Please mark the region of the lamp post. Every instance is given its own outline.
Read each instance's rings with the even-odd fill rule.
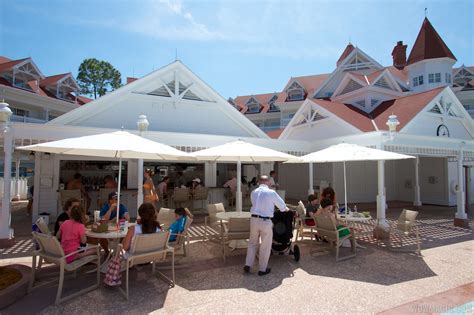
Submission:
[[[0,127],[3,133],[4,147],[4,188],[0,219],[0,249],[3,245],[10,246],[13,239],[13,231],[10,227],[10,212],[11,190],[11,177],[12,155],[12,135],[9,126],[10,119],[12,112],[6,102],[2,101],[0,104]]]
[[[143,159],[138,159],[138,185],[137,206],[137,210],[139,207],[143,202],[143,178],[144,174],[143,165]],[[148,131],[149,123],[146,116],[147,115],[141,114],[138,119],[137,122],[137,126],[139,133],[139,135],[143,137],[146,133]]]
[[[377,200],[377,221],[376,226],[374,229],[374,236],[380,239],[389,238],[389,232],[390,226],[386,218],[386,212],[387,204],[386,206],[385,169],[385,161],[381,160],[377,162],[377,169],[378,181],[377,185],[378,189]],[[388,117],[386,124],[389,129],[389,137],[391,141],[394,139],[394,134],[398,125],[400,124],[398,120],[396,115],[393,114]]]

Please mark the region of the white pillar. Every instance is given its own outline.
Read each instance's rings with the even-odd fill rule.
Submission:
[[[10,207],[11,195],[11,178],[12,156],[12,133],[11,129],[7,126],[3,127],[4,143],[4,193],[2,201],[2,206],[0,220],[0,240],[9,240],[13,239],[13,231],[10,227],[11,219]]]
[[[241,164],[240,159],[237,163],[237,176],[236,198],[236,211],[241,212],[242,212],[242,200],[241,181]]]
[[[378,184],[377,207],[377,222],[376,226],[374,230],[374,235],[378,238],[384,238],[388,237],[389,229],[390,227],[386,218],[386,206],[385,183],[385,177],[384,161],[377,161],[378,179]]]
[[[419,159],[418,155],[414,161],[415,165],[415,176],[414,195],[414,206],[422,206],[420,194],[419,177]]]
[[[20,170],[20,158],[17,158],[15,162],[16,169],[15,172],[15,178],[16,182],[15,189],[15,194],[13,200],[18,201],[21,199],[20,196],[20,178],[19,174]]]
[[[137,211],[143,202],[143,179],[144,175],[143,164],[143,159],[138,159],[138,161],[137,174],[138,174],[137,179],[138,183],[137,184],[138,188],[137,199]]]
[[[464,186],[463,153],[463,149],[464,145],[461,145],[460,147],[458,159],[457,170],[458,179],[457,202],[457,211],[455,215],[456,220],[457,219],[465,220],[467,219],[467,215],[465,211],[465,199]]]
[[[36,151],[35,156],[35,160],[34,181],[33,205],[32,210],[32,223],[35,222],[39,215],[40,197],[40,188],[41,166],[41,157],[40,159],[41,153]]]
[[[217,163],[215,162],[205,162],[204,167],[204,185],[207,187],[216,187],[217,183]]]
[[[309,184],[308,195],[310,195],[314,194],[313,183],[313,163],[309,163]]]

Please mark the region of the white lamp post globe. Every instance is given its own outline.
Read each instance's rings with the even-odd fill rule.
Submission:
[[[391,133],[395,132],[397,127],[400,123],[397,118],[397,116],[392,114],[393,115],[390,115],[386,123],[387,127],[388,126],[390,133]]]
[[[0,103],[0,123],[4,123],[4,124],[9,122],[11,117],[12,113],[11,109],[9,108],[9,104],[3,101],[1,102]]]
[[[137,126],[140,133],[143,133],[147,131],[149,126],[149,122],[148,121],[146,115],[142,114],[138,116],[140,117],[139,118],[137,122]]]

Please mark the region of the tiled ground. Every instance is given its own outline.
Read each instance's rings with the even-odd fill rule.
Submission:
[[[400,305],[469,283],[474,281],[474,269],[471,264],[474,253],[474,238],[472,230],[452,227],[453,208],[424,207],[420,210],[419,223],[423,241],[421,257],[413,254],[388,251],[383,244],[378,244],[371,238],[360,238],[358,242],[368,248],[358,250],[356,259],[335,263],[334,254],[322,244],[311,244],[307,241],[300,243],[304,254],[298,264],[289,256],[271,256],[272,274],[260,278],[254,273],[245,276],[241,271],[246,250],[234,250],[225,265],[220,257],[220,247],[213,243],[201,241],[203,230],[198,216],[191,231],[192,241],[188,247],[189,255],[178,260],[176,287],[170,289],[159,279],[149,276],[150,268],[146,267],[132,271],[130,302],[125,301],[117,290],[104,287],[59,306],[52,306],[56,287],[52,286],[34,292],[1,313],[6,314],[24,314],[34,310],[43,314],[124,313],[140,314],[153,312],[162,313],[302,313],[372,313],[384,311]],[[0,250],[0,265],[13,262],[30,264],[32,259],[28,257],[30,243],[25,239],[10,250]],[[391,204],[388,219],[396,218],[404,204]],[[82,276],[75,281],[69,281],[67,287],[86,285],[90,277]],[[369,204],[364,209],[371,209]]]

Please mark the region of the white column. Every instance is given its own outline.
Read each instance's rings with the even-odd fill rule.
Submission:
[[[384,238],[388,237],[388,233],[390,227],[386,218],[386,206],[385,183],[385,177],[384,161],[377,161],[378,177],[378,184],[377,207],[377,222],[376,226],[374,230],[374,234],[379,238]]]
[[[204,185],[207,187],[216,187],[217,183],[217,163],[215,162],[205,162],[204,167]]]
[[[0,219],[0,240],[8,240],[13,238],[13,231],[10,227],[11,217],[10,218],[11,212],[10,214],[11,206],[10,208],[11,194],[11,178],[12,156],[12,133],[11,129],[7,126],[3,128],[4,140],[4,193],[2,201],[2,207]]]
[[[310,195],[314,194],[313,183],[313,163],[309,163],[309,184],[308,195]]]
[[[13,200],[18,201],[20,200],[20,179],[19,175],[20,167],[20,158],[17,158],[15,162],[16,169],[15,176],[16,183],[15,188],[15,194],[13,198]]]
[[[38,217],[40,205],[40,188],[41,166],[41,157],[40,159],[41,153],[36,151],[35,156],[35,160],[34,181],[34,192],[33,197],[32,218],[32,222],[35,222]]]
[[[462,144],[461,144],[459,152],[457,168],[458,181],[457,200],[457,211],[455,215],[456,220],[457,219],[465,220],[467,219],[467,215],[465,211],[465,195],[464,190],[463,157],[463,149],[464,145]]]
[[[419,176],[419,158],[418,155],[414,161],[415,165],[415,176],[414,195],[414,206],[420,206],[422,205],[420,195]]]
[[[143,179],[144,175],[143,164],[143,159],[138,159],[137,175],[137,186],[138,190],[137,197],[137,211],[143,202]]]
[[[241,212],[242,212],[242,200],[241,181],[241,164],[240,159],[237,163],[237,178],[236,197],[236,211]]]

